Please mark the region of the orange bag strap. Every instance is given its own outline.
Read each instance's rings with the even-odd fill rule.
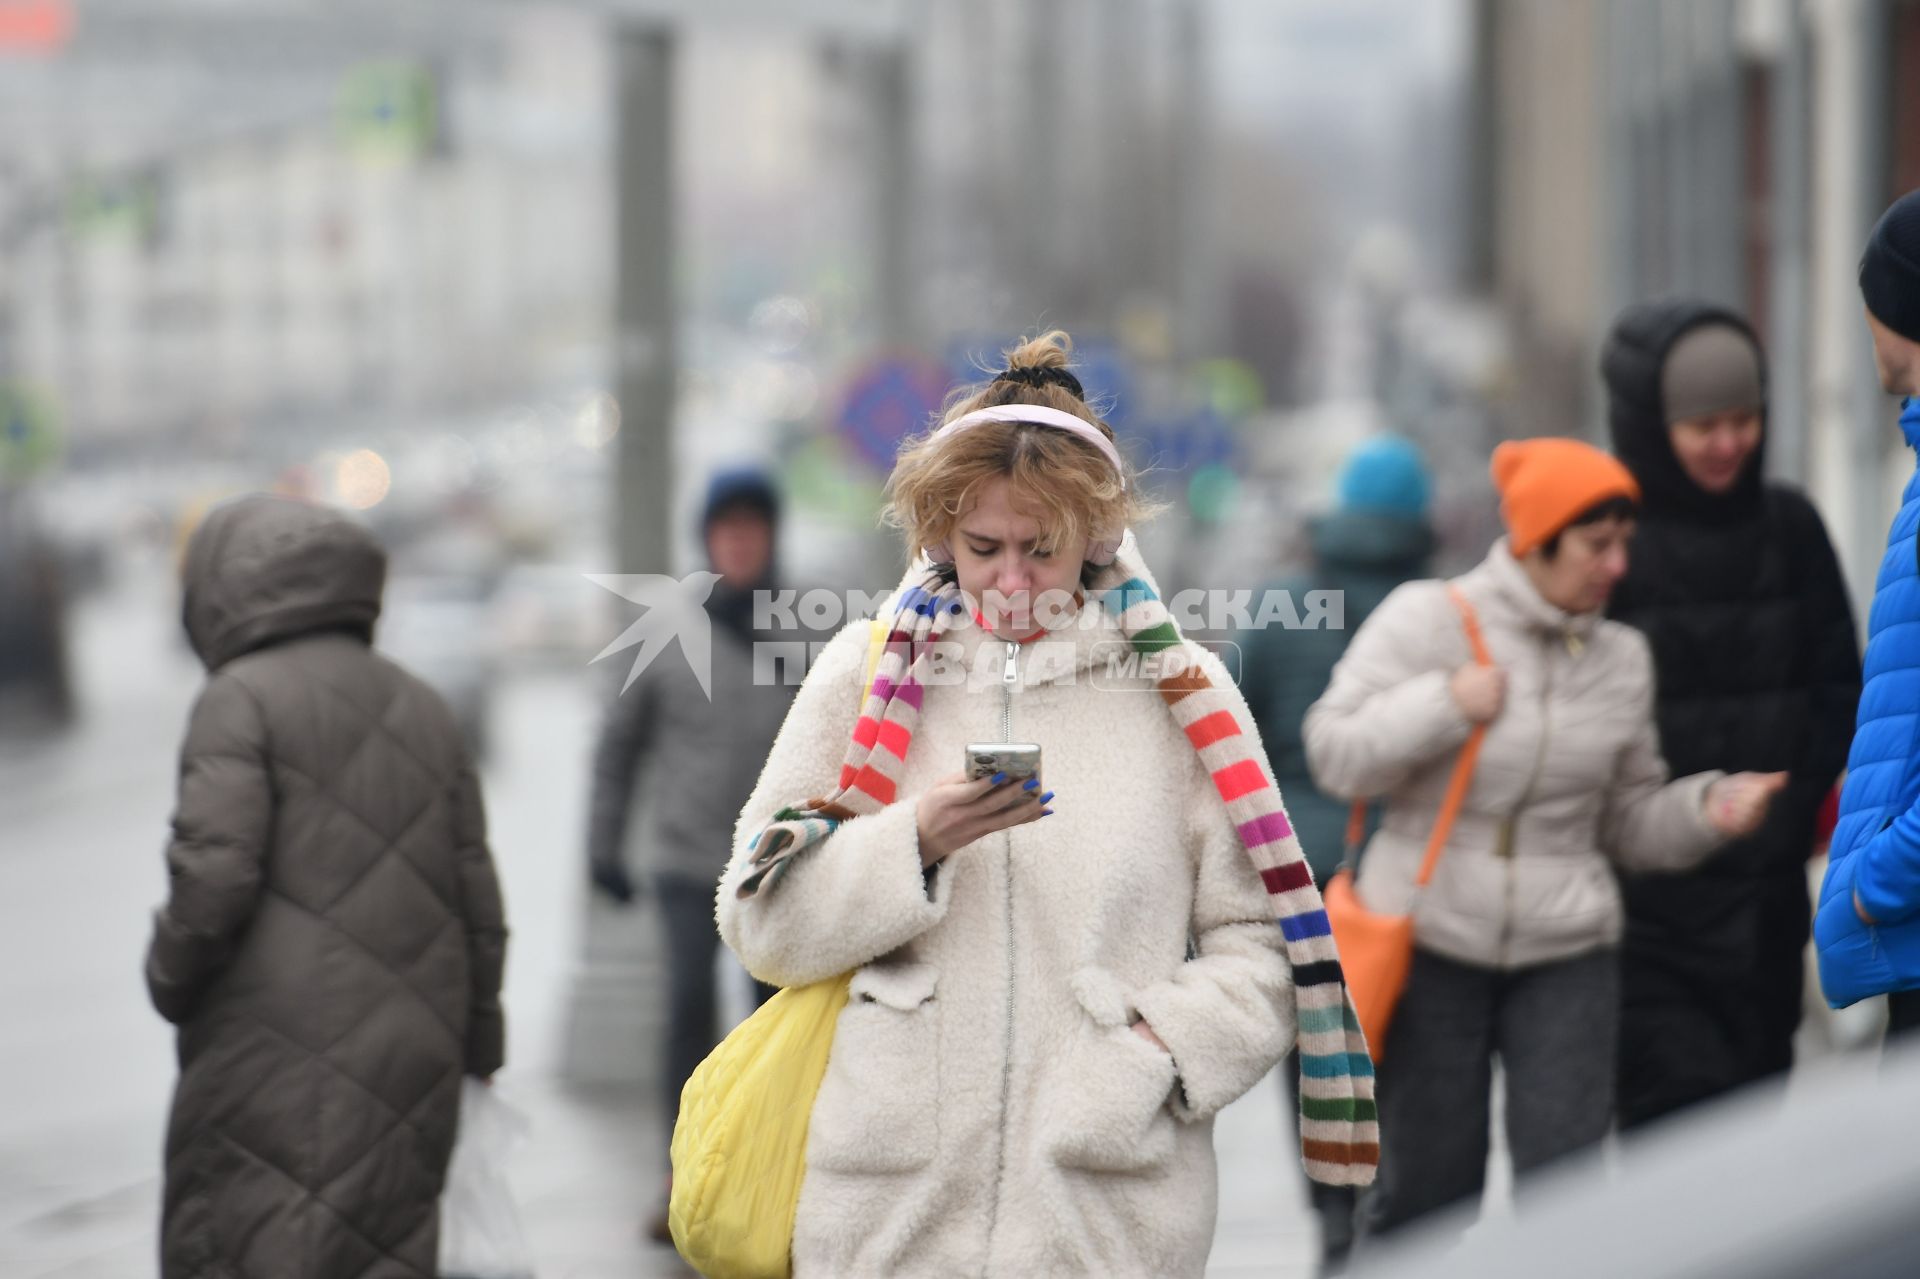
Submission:
[[[1486,729],[1486,725],[1475,725],[1457,760],[1416,879],[1416,889],[1424,888],[1431,879],[1471,782]],[[1456,585],[1449,583],[1447,588],[1450,598],[1459,614],[1476,664],[1489,666],[1493,664],[1473,607]],[[1351,868],[1364,842],[1369,801],[1355,800],[1350,809],[1345,837],[1347,865]]]
[[[1424,888],[1431,880],[1471,783],[1488,726],[1483,723],[1474,726],[1456,762],[1415,883],[1416,890]],[[1482,634],[1475,610],[1456,584],[1448,583],[1448,593],[1460,615],[1476,664],[1486,666],[1493,664]]]
[[[1456,583],[1447,583],[1448,595],[1459,613],[1476,664],[1487,666],[1493,665],[1491,656],[1486,646],[1475,610]]]

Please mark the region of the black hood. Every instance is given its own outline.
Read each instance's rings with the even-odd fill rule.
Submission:
[[[1721,324],[1737,330],[1751,342],[1758,358],[1764,396],[1766,380],[1766,355],[1751,325],[1740,314],[1715,304],[1689,300],[1668,300],[1634,305],[1621,314],[1610,333],[1601,358],[1601,372],[1608,392],[1609,426],[1614,451],[1643,487],[1643,509],[1650,514],[1706,522],[1730,522],[1752,517],[1762,509],[1767,441],[1766,409],[1763,401],[1761,441],[1735,486],[1728,494],[1708,494],[1686,475],[1672,450],[1662,394],[1662,373],[1668,356],[1681,337],[1702,325]]]

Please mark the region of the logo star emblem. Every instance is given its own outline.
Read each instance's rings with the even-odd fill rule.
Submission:
[[[677,639],[703,694],[711,701],[711,623],[704,605],[721,576],[703,569],[680,579],[654,574],[586,574],[590,581],[647,610],[589,662],[596,662],[636,645],[638,650],[620,692],[624,693],[656,658]]]

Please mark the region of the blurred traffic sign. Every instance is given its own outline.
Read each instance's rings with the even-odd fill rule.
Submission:
[[[882,472],[891,468],[901,441],[928,427],[948,388],[945,370],[937,363],[915,355],[891,355],[874,360],[857,373],[848,384],[837,423],[856,453]]]
[[[1238,440],[1226,421],[1209,407],[1183,417],[1144,424],[1133,433],[1130,443],[1136,445],[1148,466],[1158,471],[1185,474],[1199,467],[1216,466],[1232,468],[1238,453]]]
[[[67,211],[71,228],[76,235],[89,238],[140,241],[153,234],[157,224],[159,201],[155,183],[149,175],[90,176],[79,179],[68,193]]]
[[[437,99],[435,79],[425,67],[402,61],[380,61],[361,64],[348,71],[340,87],[337,104],[337,123],[344,141],[354,150],[403,157],[416,156],[428,150],[437,130]]]
[[[873,513],[885,499],[879,481],[849,460],[850,448],[842,438],[829,434],[814,435],[785,458],[782,470],[788,492],[797,506],[826,514],[849,525],[871,524]]]
[[[1249,364],[1237,359],[1221,357],[1201,361],[1192,369],[1191,378],[1200,398],[1216,414],[1230,420],[1240,420],[1260,410],[1265,405],[1265,389],[1258,374]]]
[[[1088,400],[1107,423],[1118,431],[1127,429],[1131,425],[1135,408],[1135,377],[1131,363],[1123,350],[1117,343],[1102,338],[1076,339],[1072,368],[1083,385]]]
[[[45,469],[58,457],[60,450],[60,430],[58,413],[50,397],[38,389],[18,381],[0,380],[0,479],[23,480]]]
[[[1083,385],[1088,401],[1106,422],[1117,430],[1126,429],[1135,407],[1135,375],[1128,357],[1117,343],[1102,337],[1076,337],[1070,368]],[[953,341],[946,351],[947,375],[957,384],[978,384],[995,377],[1001,363],[999,341],[977,335]]]
[[[1232,514],[1238,503],[1240,484],[1238,475],[1232,467],[1222,462],[1209,462],[1194,469],[1189,479],[1186,494],[1189,509],[1198,521],[1204,524],[1219,524]]]

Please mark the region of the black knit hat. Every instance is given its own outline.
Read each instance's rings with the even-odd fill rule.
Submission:
[[[769,524],[777,524],[780,516],[780,499],[772,480],[767,474],[756,467],[744,465],[721,470],[711,477],[701,511],[700,526],[704,532],[721,514],[738,509],[751,511],[764,517]]]
[[[1920,190],[1906,194],[1890,206],[1875,225],[1860,264],[1860,286],[1867,309],[1886,327],[1911,341],[1920,342]]]

